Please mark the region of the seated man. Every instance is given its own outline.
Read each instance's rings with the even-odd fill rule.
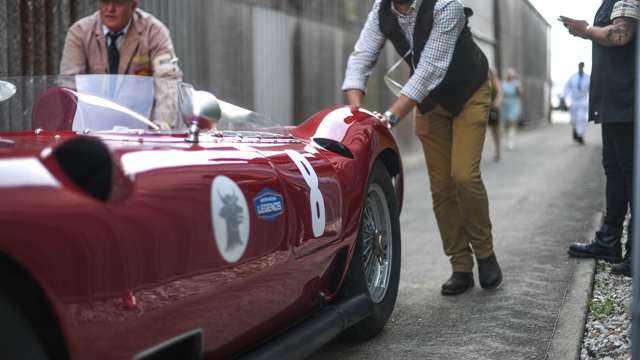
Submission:
[[[178,66],[169,31],[161,22],[150,14],[138,9],[139,0],[100,0],[99,11],[76,22],[69,30],[64,47],[60,70],[60,75],[97,74],[116,74],[155,76],[155,105],[151,120],[164,129],[168,129],[175,125],[177,110],[177,83],[182,80],[182,74]]]

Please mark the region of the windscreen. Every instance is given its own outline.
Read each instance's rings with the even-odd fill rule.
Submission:
[[[184,106],[193,92],[193,86],[176,80],[130,75],[78,75],[68,76],[9,77],[0,78],[0,133],[30,131],[39,129],[43,131],[70,131],[90,133],[165,132],[179,133],[186,131]],[[209,132],[219,135],[274,136],[288,136],[288,131],[268,117],[222,100],[218,100],[214,92],[213,97],[218,101],[221,111],[220,119],[215,119],[213,128]]]

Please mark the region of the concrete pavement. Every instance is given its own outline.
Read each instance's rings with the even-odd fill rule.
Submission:
[[[577,355],[593,271],[593,260],[573,260],[566,255],[567,246],[574,241],[589,241],[600,219],[604,203],[604,178],[600,164],[600,127],[590,125],[585,147],[572,143],[570,126],[566,124],[555,125],[520,133],[515,150],[505,150],[503,160],[497,163],[492,161],[492,143],[488,137],[483,164],[483,174],[489,195],[494,232],[495,249],[505,275],[503,285],[495,291],[483,291],[478,285],[471,291],[456,297],[440,296],[440,285],[451,274],[448,260],[443,254],[428,191],[428,182],[421,154],[404,154],[406,182],[405,204],[401,218],[403,250],[401,284],[395,311],[385,331],[378,337],[366,343],[358,344],[337,340],[320,350],[312,359],[569,359]]]

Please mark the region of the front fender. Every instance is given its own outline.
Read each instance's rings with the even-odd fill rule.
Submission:
[[[366,189],[372,169],[376,161],[380,160],[385,166],[391,175],[396,196],[399,214],[402,207],[404,180],[400,152],[396,141],[393,135],[386,126],[369,111],[355,107],[346,106],[328,109],[314,115],[298,127],[290,129],[290,133],[296,138],[327,150],[324,154],[328,157],[336,171],[345,199],[343,203],[343,224],[342,243],[349,247],[337,290],[341,288],[353,255],[362,217],[363,208],[366,197]],[[333,300],[338,293],[326,294],[327,300]],[[332,143],[340,146],[326,146]],[[342,146],[347,152],[341,151]]]
[[[384,164],[394,180],[394,184],[399,212],[402,208],[404,184],[402,164],[399,148],[396,139],[386,126],[377,119],[372,112],[365,109],[352,106],[330,108],[316,114],[299,126],[290,130],[293,136],[312,142],[328,150],[345,157],[349,157],[356,162],[351,162],[345,172],[351,174],[348,178],[352,181],[360,178],[359,174],[369,174],[376,160],[380,159]],[[361,168],[366,164],[366,169]],[[366,185],[366,179],[362,186]]]

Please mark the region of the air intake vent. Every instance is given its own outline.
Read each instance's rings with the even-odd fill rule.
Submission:
[[[112,166],[111,155],[108,149],[103,143],[96,139],[88,137],[79,137],[68,141],[55,149],[54,156],[67,176],[79,187],[95,198],[106,202],[109,198],[111,190],[112,174]]]
[[[313,138],[313,141],[320,146],[330,151],[342,156],[352,159],[355,159],[352,153],[349,149],[339,142],[331,139],[323,138]]]

